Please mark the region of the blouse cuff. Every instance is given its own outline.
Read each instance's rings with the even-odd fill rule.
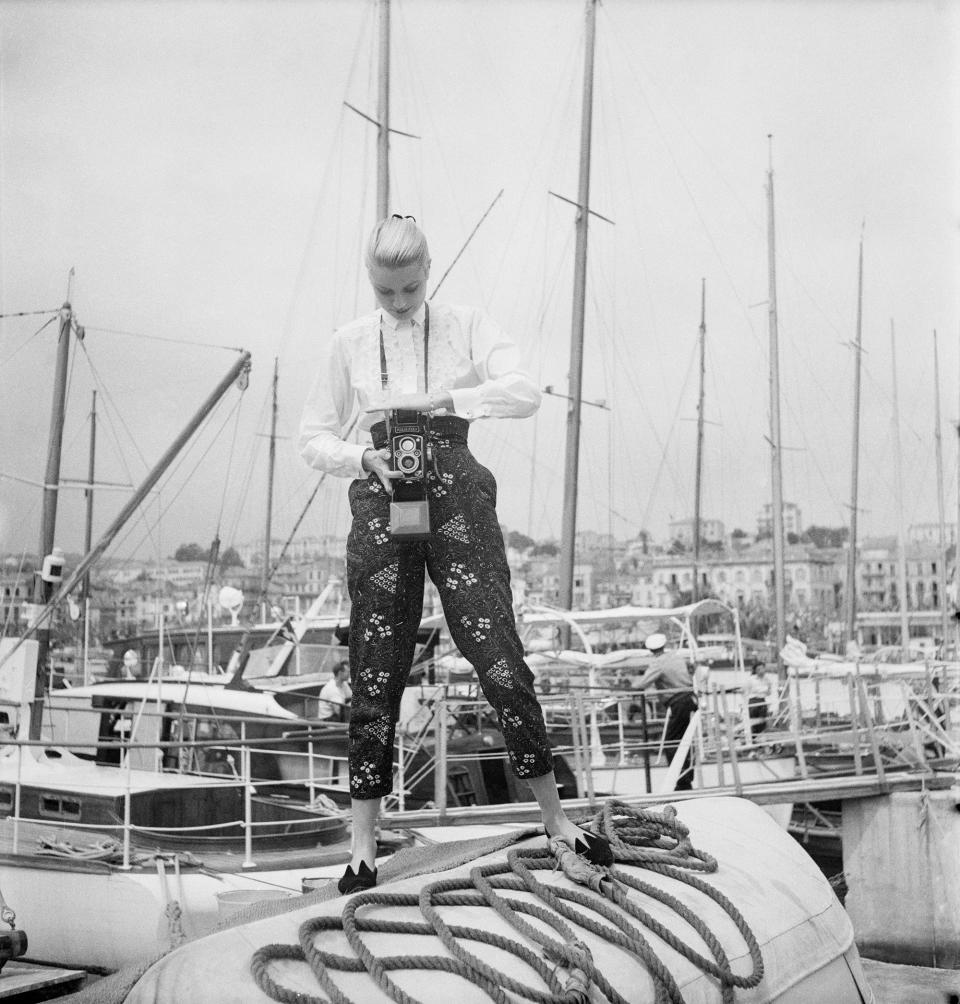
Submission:
[[[355,478],[363,478],[367,472],[363,469],[362,462],[363,456],[367,449],[373,449],[372,444],[364,444],[344,443],[344,449],[346,454],[355,464]]]
[[[453,389],[449,391],[453,401],[454,411],[457,416],[470,420],[486,416],[488,412],[483,403],[482,389],[478,387],[466,388]]]

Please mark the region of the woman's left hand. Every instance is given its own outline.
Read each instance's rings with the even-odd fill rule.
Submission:
[[[452,397],[446,390],[427,393],[416,393],[394,394],[375,402],[371,402],[365,410],[369,412],[396,410],[405,410],[423,412],[430,412],[440,409],[451,409],[453,405]]]

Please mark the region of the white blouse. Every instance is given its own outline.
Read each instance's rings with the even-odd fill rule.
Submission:
[[[444,390],[450,392],[454,406],[453,411],[440,409],[436,414],[454,414],[470,421],[487,417],[526,417],[536,412],[542,395],[522,368],[519,350],[513,341],[482,309],[429,303],[429,384],[424,383],[424,306],[409,320],[399,321],[380,308],[336,330],[303,410],[298,441],[300,453],[311,467],[344,477],[362,477],[362,455],[372,445],[366,436],[358,443],[345,442],[344,436],[353,413],[359,408],[358,428],[365,433],[384,415],[365,411],[392,394]],[[381,383],[380,335],[382,331],[388,381],[385,392]]]

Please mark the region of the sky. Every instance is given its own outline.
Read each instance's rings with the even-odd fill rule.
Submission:
[[[799,505],[805,525],[846,526],[851,504],[859,246],[864,246],[858,505],[861,538],[938,520],[941,497],[948,524],[957,521],[960,330],[958,219],[960,160],[960,3],[925,0],[605,0],[597,9],[589,228],[577,526],[629,540],[645,530],[658,539],[694,511],[701,309],[706,323],[701,516],[750,532],[771,493],[770,261],[768,179],[773,169],[778,363],[784,500]],[[278,367],[278,411],[272,523],[274,537],[347,533],[346,481],[318,478],[295,452],[300,410],[332,331],[374,304],[361,264],[361,245],[375,221],[375,127],[344,104],[376,117],[377,7],[366,0],[0,1],[0,549],[35,555],[50,417],[58,310],[68,297],[84,340],[73,339],[61,476],[86,478],[93,390],[97,391],[96,478],[113,486],[94,495],[94,541],[243,349],[253,354],[248,388],[231,390],[110,550],[114,557],[164,558],[183,542],[239,544],[265,533],[272,372]],[[499,477],[501,522],[541,540],[560,534],[571,342],[575,207],[580,159],[585,4],[578,0],[396,0],[391,7],[391,128],[390,168],[391,210],[416,215],[430,240],[438,299],[483,306],[520,342],[537,385],[550,388],[535,419],[474,423],[474,452]],[[65,488],[58,509],[58,545],[83,550],[83,493]]]

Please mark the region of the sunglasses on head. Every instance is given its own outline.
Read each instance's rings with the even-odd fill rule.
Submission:
[[[410,220],[416,223],[416,218],[411,215],[401,215],[396,213],[392,215],[392,219],[405,220]]]

